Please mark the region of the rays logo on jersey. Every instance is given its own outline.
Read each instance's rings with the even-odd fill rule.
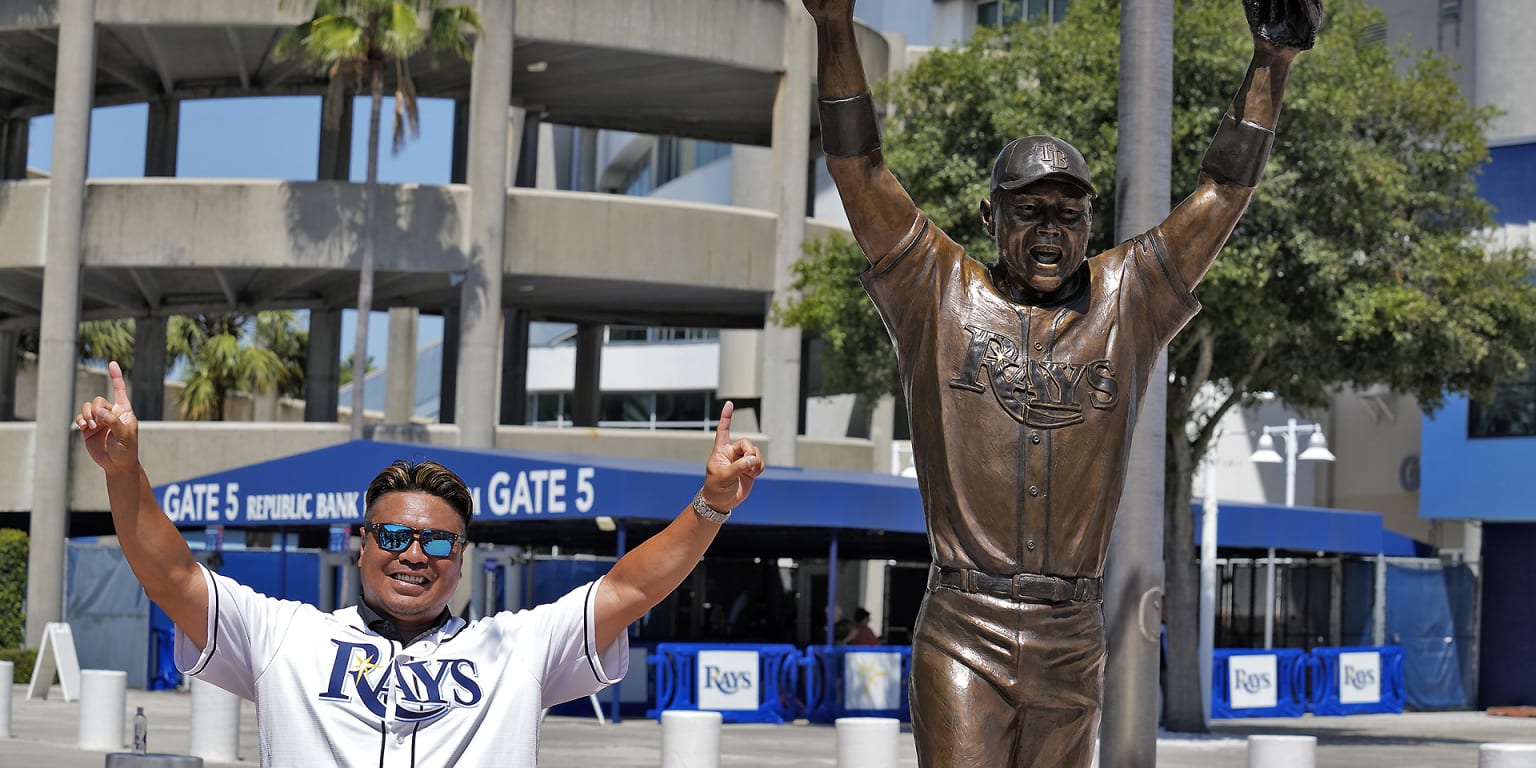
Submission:
[[[376,646],[333,639],[336,650],[326,690],[319,695],[319,699],[341,703],[352,701],[354,694],[372,714],[386,718],[390,696],[396,696],[394,717],[401,721],[423,723],[437,719],[454,707],[475,707],[483,700],[483,694],[476,677],[476,665],[468,659],[409,659],[403,656],[381,665],[381,651]]]
[[[1028,359],[1014,340],[994,331],[967,325],[966,330],[971,336],[962,370],[948,382],[951,387],[981,393],[990,387],[999,404],[1016,420],[1033,427],[1048,429],[1070,426],[1084,421],[1084,401],[1099,411],[1113,409],[1119,401],[1119,387],[1111,360],[1099,359],[1084,363],[1058,360]]]

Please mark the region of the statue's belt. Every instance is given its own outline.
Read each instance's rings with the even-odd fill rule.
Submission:
[[[1009,576],[989,574],[972,570],[935,566],[930,567],[928,589],[947,588],[967,593],[982,594],[1020,602],[1045,602],[1049,603],[1098,601],[1102,595],[1102,578],[1063,578],[1040,574],[1022,573]]]

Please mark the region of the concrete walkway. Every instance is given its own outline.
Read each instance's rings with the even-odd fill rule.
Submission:
[[[1162,734],[1157,747],[1158,766],[1169,768],[1241,768],[1246,765],[1246,737],[1250,734],[1306,734],[1318,737],[1317,768],[1477,768],[1479,744],[1489,742],[1536,743],[1536,718],[1497,717],[1478,712],[1354,716],[1342,718],[1253,719],[1217,721],[1210,736]],[[543,727],[540,764],[544,768],[658,768],[661,728],[655,720],[631,719],[617,725],[600,725],[590,718],[550,717]],[[0,768],[102,768],[106,752],[76,749],[79,703],[65,703],[57,686],[46,700],[27,701],[25,685],[12,689],[12,739],[0,739]],[[721,736],[721,768],[773,765],[777,768],[825,768],[836,764],[836,735],[833,727],[800,723],[789,725],[726,725]],[[176,692],[127,691],[127,714],[142,705],[150,725],[149,751],[184,755],[188,747],[189,694]],[[242,704],[241,762],[205,764],[210,768],[252,768],[257,758],[255,708],[248,702]],[[909,729],[901,733],[901,768],[917,766]],[[125,715],[125,746],[131,735],[131,717]]]

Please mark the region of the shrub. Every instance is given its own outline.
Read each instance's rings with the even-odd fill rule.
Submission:
[[[21,578],[7,578],[0,581],[0,649],[14,647],[22,645],[25,624],[25,615],[23,607],[27,586],[28,537],[25,532],[13,529],[0,529],[0,574],[19,574]]]

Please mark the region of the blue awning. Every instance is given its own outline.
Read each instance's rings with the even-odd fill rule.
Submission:
[[[1258,504],[1220,501],[1218,506],[1217,547],[1250,548],[1265,548],[1368,555],[1411,556],[1426,554],[1428,547],[1412,539],[1384,528],[1379,513],[1339,509]],[[1196,516],[1195,537],[1198,546],[1201,503],[1198,499],[1192,506]]]
[[[460,475],[475,495],[474,519],[478,522],[599,518],[670,521],[684,508],[703,481],[703,463],[617,458],[529,451],[461,449],[410,443],[354,441],[155,487],[155,496],[172,520],[186,528],[219,525],[246,527],[358,524],[362,520],[364,491],[378,471],[397,459],[438,461]],[[915,480],[877,473],[770,468],[757,481],[750,499],[732,525],[837,528],[924,533],[924,518]]]

